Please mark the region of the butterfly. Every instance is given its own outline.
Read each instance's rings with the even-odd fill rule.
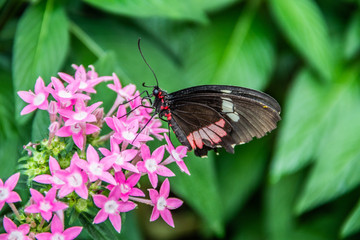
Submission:
[[[139,38],[138,46],[143,59],[153,73],[157,82],[157,86],[148,86],[153,88],[152,94],[148,94],[148,97],[155,97],[152,106],[154,113],[167,122],[174,132],[177,138],[182,145],[194,150],[195,155],[202,157],[206,156],[209,150],[220,148],[224,148],[227,152],[234,153],[234,146],[246,143],[250,141],[255,137],[260,138],[277,127],[277,123],[281,118],[280,116],[281,108],[278,102],[266,93],[247,88],[233,86],[217,85],[205,85],[192,87],[171,93],[170,94],[158,87],[158,81],[155,74],[145,59],[141,51]]]

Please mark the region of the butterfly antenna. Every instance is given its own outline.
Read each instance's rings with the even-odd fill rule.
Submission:
[[[138,48],[141,55],[144,61],[149,68],[153,74],[155,78],[156,82],[156,87],[158,87],[158,80],[155,73],[151,67],[147,62],[142,52],[140,44],[141,38],[139,38],[138,41]]]

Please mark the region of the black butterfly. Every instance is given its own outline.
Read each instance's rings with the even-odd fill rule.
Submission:
[[[281,119],[280,116],[281,107],[275,99],[265,93],[250,89],[234,86],[212,85],[206,85],[193,87],[170,93],[168,93],[159,88],[157,83],[153,88],[152,96],[156,98],[152,105],[159,117],[165,120],[173,130],[180,143],[194,150],[196,156],[206,156],[209,150],[223,147],[227,152],[234,153],[234,146],[240,144],[247,143],[254,137],[261,138],[268,132],[276,128],[277,122]],[[141,52],[139,39],[139,50],[145,62],[153,73],[158,84],[156,76]]]

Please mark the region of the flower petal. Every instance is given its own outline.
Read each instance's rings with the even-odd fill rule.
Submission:
[[[16,173],[14,174],[7,179],[4,185],[4,186],[8,188],[8,190],[12,191],[15,187],[19,179],[20,175],[20,173]]]

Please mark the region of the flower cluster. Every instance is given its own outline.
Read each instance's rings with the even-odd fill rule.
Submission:
[[[88,208],[100,208],[92,222],[97,225],[108,218],[117,232],[121,232],[121,213],[134,210],[139,202],[153,206],[153,211],[149,221],[155,221],[160,215],[166,223],[174,228],[174,223],[170,211],[181,206],[182,200],[169,197],[170,189],[170,182],[166,177],[158,192],[158,176],[171,177],[176,175],[166,165],[176,162],[182,172],[190,174],[183,160],[186,156],[187,148],[183,146],[174,147],[166,134],[167,129],[162,128],[160,119],[152,116],[149,102],[143,99],[133,83],[123,87],[116,75],[99,77],[92,65],[87,72],[84,67],[73,65],[75,72],[74,76],[63,73],[58,74],[59,78],[53,77],[47,86],[40,76],[36,82],[34,91],[21,91],[17,93],[27,104],[20,113],[27,114],[39,109],[48,111],[50,121],[48,138],[38,143],[31,143],[25,146],[28,155],[22,159],[23,174],[27,175],[31,196],[30,202],[26,204],[21,215],[13,203],[21,201],[19,195],[13,191],[20,175],[16,173],[4,183],[0,179],[0,211],[6,202],[13,210],[21,226],[17,227],[15,223],[7,217],[4,217],[4,227],[7,233],[0,237],[20,236],[24,239],[74,239],[81,231],[82,227],[72,227],[64,230],[64,212],[70,209],[80,212],[90,212]],[[103,82],[108,82],[107,87],[117,94],[113,105],[106,114],[100,102],[91,103],[92,95],[96,93],[95,86]],[[147,175],[152,188],[147,190],[149,198],[139,187],[140,178]],[[147,143],[155,138],[161,140],[165,138],[165,144],[151,151]]]

